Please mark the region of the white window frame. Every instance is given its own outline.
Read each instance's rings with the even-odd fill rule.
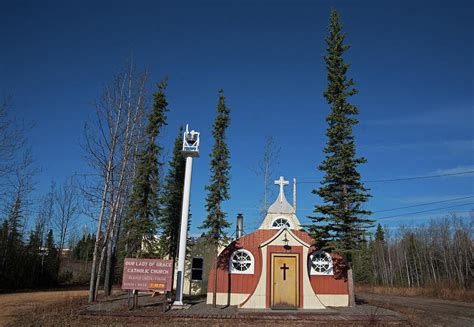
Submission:
[[[230,273],[235,274],[254,274],[254,270],[255,262],[254,258],[251,252],[247,250],[243,249],[239,249],[235,251],[234,251],[229,258],[229,269]],[[237,270],[232,264],[233,256],[240,252],[241,254],[242,252],[248,255],[249,255],[251,262],[250,260],[250,265],[248,269],[244,271]]]
[[[333,266],[333,262],[332,258],[330,254],[324,251],[316,251],[312,253],[311,253],[308,258],[308,263],[310,270],[310,275],[334,275]],[[312,264],[313,262],[313,256],[317,254],[323,254],[325,255],[329,262],[329,268],[324,272],[320,272],[315,270]]]
[[[293,225],[291,221],[291,220],[285,217],[276,217],[278,218],[274,218],[271,222],[270,227],[272,229],[282,229],[282,227],[277,227],[272,225],[277,221],[277,220],[282,219],[286,220],[288,222],[289,226],[288,228],[291,229],[293,229]]]

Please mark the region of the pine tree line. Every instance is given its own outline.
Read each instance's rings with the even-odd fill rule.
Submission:
[[[15,120],[11,115],[10,101],[5,100],[0,106],[0,177],[0,289],[30,288],[54,285],[57,281],[59,268],[59,252],[53,234],[54,223],[56,219],[55,208],[57,192],[50,192],[40,201],[33,229],[28,230],[28,224],[32,217],[32,210],[34,204],[30,198],[36,172],[25,134],[25,130],[15,124]]]
[[[52,229],[44,236],[41,224],[36,224],[35,228],[26,236],[23,231],[23,206],[20,198],[17,193],[15,200],[11,206],[7,216],[0,228],[0,289],[34,288],[38,287],[55,285],[57,281],[59,269],[59,252],[55,244]]]
[[[358,282],[393,287],[407,287],[416,288],[425,287],[471,289],[474,275],[474,245],[471,240],[474,230],[474,220],[468,222],[454,215],[443,219],[431,220],[428,224],[413,228],[401,226],[395,234],[379,225],[374,238],[362,244],[354,259],[355,276]]]

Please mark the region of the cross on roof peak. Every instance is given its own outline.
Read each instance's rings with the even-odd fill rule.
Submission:
[[[289,185],[289,181],[284,180],[284,177],[282,176],[280,176],[279,180],[275,180],[274,182],[275,184],[280,186],[280,195],[279,193],[280,202],[283,202],[284,192],[284,188],[283,190],[284,185]]]

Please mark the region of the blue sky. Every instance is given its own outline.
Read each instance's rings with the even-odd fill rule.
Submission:
[[[232,160],[231,199],[225,206],[231,223],[239,211],[244,214],[247,233],[255,228],[261,220],[256,209],[264,187],[251,170],[260,158],[265,137],[272,135],[282,149],[275,180],[281,174],[288,178],[296,177],[298,181],[321,181],[322,174],[316,168],[323,158],[322,150],[325,144],[326,116],[330,110],[322,94],[327,82],[323,59],[329,12],[332,5],[339,10],[350,48],[345,58],[351,65],[349,72],[360,92],[351,100],[360,110],[360,123],[355,129],[358,152],[369,160],[360,168],[364,181],[470,171],[474,170],[473,48],[474,12],[472,1],[437,2],[433,1],[163,1],[109,2],[13,1],[0,3],[0,96],[12,95],[14,116],[36,123],[28,134],[37,165],[43,170],[37,177],[36,197],[46,192],[52,179],[60,183],[66,176],[87,171],[80,146],[84,122],[93,112],[93,101],[99,97],[102,86],[132,57],[138,68],[147,68],[150,73],[150,88],[164,76],[168,76],[169,123],[160,142],[170,151],[178,126],[188,122],[201,133],[201,157],[194,162],[191,202],[192,216],[191,233],[201,233],[197,228],[205,215],[205,186],[209,178],[209,154],[212,144],[211,129],[214,118],[218,89],[223,88],[232,111],[228,139]],[[474,174],[451,177],[367,184],[373,197],[367,205],[368,209],[375,211],[474,195]],[[375,214],[374,218],[464,204],[468,205],[420,214],[379,220],[386,225],[415,224],[452,212],[467,214],[474,205],[474,198],[458,201]],[[300,184],[298,188],[298,217],[305,223],[312,207],[321,201],[310,191],[319,184]],[[287,189],[287,197],[291,202],[291,190]]]

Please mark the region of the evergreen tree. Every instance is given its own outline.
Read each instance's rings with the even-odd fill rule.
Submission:
[[[374,251],[372,241],[365,241],[360,243],[358,248],[353,258],[353,266],[355,278],[355,282],[366,283],[372,283],[374,280],[374,276],[372,268],[373,267],[372,262],[373,253]]]
[[[222,202],[230,198],[229,191],[230,155],[225,139],[225,134],[230,122],[230,110],[226,105],[223,90],[220,90],[217,108],[217,116],[215,120],[212,133],[214,138],[214,145],[211,155],[211,172],[210,185],[205,187],[208,192],[206,203],[207,216],[200,228],[207,229],[205,236],[211,244],[215,247],[216,255],[214,270],[215,271],[214,278],[213,305],[216,305],[217,264],[218,247],[226,236],[225,231],[230,225],[226,218],[226,214],[222,209]]]
[[[323,199],[324,204],[315,206],[315,213],[319,213],[319,216],[311,217],[313,223],[309,228],[310,235],[315,239],[318,248],[340,252],[350,261],[350,254],[367,234],[367,230],[371,225],[372,221],[364,217],[372,213],[362,208],[363,203],[367,201],[369,197],[368,191],[360,180],[360,175],[357,169],[358,165],[366,162],[366,158],[356,157],[355,143],[352,128],[358,121],[354,116],[358,114],[358,109],[347,101],[347,98],[357,93],[352,79],[348,79],[346,75],[349,65],[344,62],[343,54],[351,46],[344,44],[345,33],[342,32],[338,13],[333,9],[330,16],[329,34],[326,39],[327,45],[327,54],[324,58],[327,68],[328,86],[324,93],[324,95],[331,107],[331,111],[326,120],[329,126],[326,133],[328,140],[324,151],[326,155],[319,169],[325,172],[321,188],[312,191]]]
[[[94,240],[95,235],[88,234],[86,237],[85,233],[82,238],[76,245],[73,249],[72,252],[72,257],[78,260],[87,261],[92,259]]]
[[[9,210],[7,221],[3,226],[6,230],[6,238],[5,240],[3,257],[1,258],[1,264],[0,279],[2,282],[3,286],[9,288],[17,286],[18,276],[22,277],[23,268],[23,263],[24,245],[22,241],[22,233],[21,235],[23,214],[22,205],[22,200],[20,191],[17,191],[13,202]]]
[[[179,133],[175,140],[172,159],[169,163],[169,170],[164,183],[163,192],[161,198],[162,207],[160,212],[159,225],[162,231],[161,244],[169,258],[175,260],[177,255],[177,249],[179,240],[181,213],[182,206],[183,190],[185,170],[185,161],[181,153],[183,141],[182,135],[183,133],[182,125],[179,130]]]
[[[385,233],[381,225],[379,224],[378,223],[375,235],[375,241],[377,241],[383,243],[385,242]]]
[[[37,286],[40,284],[41,270],[41,260],[40,256],[41,240],[41,226],[37,224],[35,227],[35,230],[30,231],[29,239],[26,251],[27,256],[26,261],[24,264],[27,270],[27,274],[29,277],[29,286]]]
[[[8,225],[8,221],[5,219],[2,224],[0,228],[0,276],[2,273],[3,269],[4,259],[6,256],[7,247],[8,235],[9,226]]]
[[[54,243],[53,232],[51,228],[47,235],[44,248],[45,248],[45,256],[43,259],[42,268],[43,274],[43,284],[49,285],[55,283],[56,283],[58,275],[59,270],[58,257],[58,251]]]
[[[158,160],[162,148],[155,143],[163,125],[166,125],[167,102],[165,97],[166,81],[163,81],[157,85],[158,90],[153,94],[154,98],[153,110],[149,116],[149,120],[146,129],[147,143],[140,155],[136,177],[134,182],[127,215],[125,223],[125,241],[127,245],[127,253],[130,257],[139,255],[142,242],[149,250],[156,234],[159,207],[158,203],[159,189],[159,167],[161,164]]]

